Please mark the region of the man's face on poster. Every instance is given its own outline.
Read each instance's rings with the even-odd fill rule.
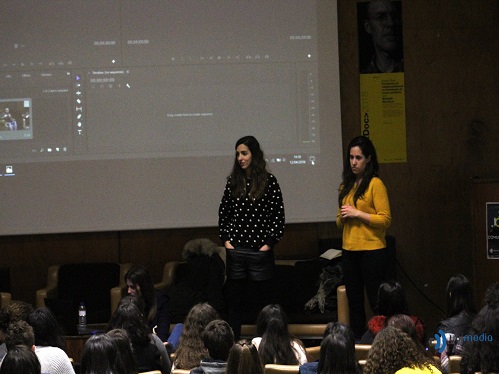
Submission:
[[[374,0],[369,3],[368,7],[367,18],[364,23],[366,32],[370,34],[376,51],[382,51],[388,53],[394,52],[399,48],[400,44],[401,14],[391,1],[385,0]]]

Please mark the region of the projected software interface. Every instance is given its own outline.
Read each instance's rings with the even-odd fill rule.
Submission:
[[[240,135],[256,134],[264,145],[269,161],[290,164],[316,163],[320,156],[320,135],[317,78],[317,29],[315,1],[208,1],[188,0],[166,1],[104,1],[88,0],[80,2],[33,1],[5,2],[0,13],[1,46],[0,65],[0,158],[2,169],[16,163],[44,161],[155,157],[181,157],[226,155]]]

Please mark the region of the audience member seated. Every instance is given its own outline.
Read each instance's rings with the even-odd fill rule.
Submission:
[[[289,334],[286,314],[279,304],[271,304],[264,307],[257,318],[257,333],[258,337],[253,338],[252,342],[257,348],[263,365],[269,364],[292,365],[302,365],[308,361],[303,343]]]
[[[62,334],[62,329],[49,309],[45,308],[38,308],[29,315],[28,323],[32,326],[35,338],[35,352],[40,362],[43,373],[75,374],[71,361],[63,349],[65,348],[65,343]]]
[[[472,321],[476,313],[472,288],[470,281],[463,274],[458,274],[451,277],[447,285],[447,312],[446,319],[442,320],[439,325],[437,331],[441,330],[446,334],[452,334],[454,339],[458,340],[468,333]]]
[[[108,326],[108,330],[119,329],[124,329],[127,333],[131,341],[135,358],[137,362],[139,372],[145,371],[160,370],[163,374],[170,373],[170,363],[164,345],[160,344],[164,351],[160,351],[153,335],[150,331],[146,321],[141,310],[137,304],[137,298],[133,297],[124,297],[111,317]]]
[[[112,337],[106,334],[100,334],[96,335],[93,335],[86,341],[84,346],[80,368],[80,374],[112,373],[125,373],[124,369],[120,360],[120,354],[117,346]]]
[[[128,295],[139,297],[143,299],[144,303],[144,314],[150,327],[163,342],[167,341],[169,335],[170,317],[168,310],[168,296],[163,292],[155,289],[153,282],[148,272],[144,266],[137,265],[130,268],[125,277]]]
[[[437,364],[418,347],[411,337],[401,330],[392,326],[387,326],[376,335],[364,367],[363,374],[407,374],[426,373],[439,374],[442,372],[437,368]]]
[[[35,353],[30,349],[24,345],[19,345],[10,348],[7,353],[2,362],[0,368],[0,374],[41,374],[41,366],[39,361]]]
[[[35,349],[35,339],[33,329],[26,321],[19,320],[9,323],[6,332],[5,340],[7,351],[16,346],[23,345],[34,351]]]
[[[8,327],[10,320],[10,316],[6,309],[7,308],[1,308],[0,311],[0,362],[1,362],[7,351],[5,341],[6,336]]]
[[[121,365],[122,369],[120,372],[122,374],[137,374],[138,372],[137,363],[134,356],[132,348],[131,342],[126,331],[122,329],[114,329],[107,332],[107,335],[111,337],[118,349],[119,353],[119,361]]]
[[[234,344],[234,334],[231,328],[227,322],[222,320],[214,320],[207,325],[202,335],[202,339],[205,347],[208,351],[209,357],[202,359],[199,367],[191,371],[191,374],[214,374],[218,373],[223,374],[226,372],[227,361],[230,350]]]
[[[401,330],[411,337],[419,348],[424,352],[431,357],[431,353],[427,348],[421,341],[417,334],[416,327],[414,321],[410,316],[402,314],[397,314],[389,318],[386,326],[392,326]]]
[[[461,363],[461,373],[467,374],[477,372],[488,373],[492,372],[499,373],[499,282],[490,285],[486,291],[484,307],[480,310],[474,319],[470,329],[463,339],[463,347],[464,351]]]
[[[11,322],[19,320],[28,321],[29,316],[34,309],[32,305],[26,302],[17,300],[13,301],[5,308],[8,313]]]
[[[413,320],[416,327],[417,335],[423,345],[426,343],[425,328],[423,322],[417,317],[409,314],[405,293],[401,284],[395,281],[390,281],[381,284],[378,290],[377,306],[376,309],[378,315],[371,318],[368,322],[368,330],[365,332],[360,341],[361,344],[372,344],[375,337],[380,331],[386,327],[388,319],[392,316],[398,314],[402,314],[409,315]]]
[[[315,374],[319,373],[323,374],[342,373],[361,374],[362,370],[355,357],[355,337],[353,332],[349,325],[339,322],[332,322],[327,325],[324,333],[324,337],[321,344],[320,357],[318,361],[306,363],[300,366],[299,371],[300,374]]]
[[[252,343],[246,340],[240,340],[234,344],[229,353],[226,370],[226,374],[264,374],[264,369],[256,346]]]
[[[190,370],[199,366],[202,359],[209,356],[208,352],[201,338],[203,331],[210,322],[220,318],[217,312],[209,303],[201,303],[193,306],[189,312],[184,322],[184,324],[178,347],[175,353],[175,359],[173,364],[173,368],[178,369]]]

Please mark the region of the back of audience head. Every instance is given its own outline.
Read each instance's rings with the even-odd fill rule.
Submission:
[[[138,372],[137,362],[133,353],[132,345],[127,332],[122,329],[114,329],[107,332],[107,335],[110,336],[116,345],[119,352],[119,357],[118,363],[121,367],[119,372],[125,374],[134,374]]]
[[[411,337],[414,341],[419,342],[419,340],[417,336],[416,329],[414,322],[408,315],[402,314],[397,314],[388,319],[387,326],[392,326],[401,330]]]
[[[23,301],[16,300],[10,302],[6,307],[7,312],[8,312],[10,317],[10,321],[23,320],[28,321],[29,316],[34,309],[32,305],[28,303]]]
[[[1,364],[0,369],[0,374],[41,374],[41,366],[39,361],[34,351],[26,346],[24,345],[17,345],[10,348],[7,352]]]
[[[377,334],[372,345],[363,370],[364,374],[392,374],[401,369],[406,367],[419,368],[421,369],[428,368],[432,371],[430,365],[435,365],[432,359],[425,354],[411,337],[401,330],[392,326],[388,326]]]
[[[52,312],[47,308],[38,308],[31,313],[28,318],[28,322],[33,328],[35,336],[35,344],[38,346],[52,346],[64,349],[65,347],[63,336],[63,331],[61,327]]]
[[[226,374],[263,374],[264,370],[257,348],[250,342],[246,340],[240,340],[234,344],[229,353],[226,370]]]
[[[376,311],[378,315],[382,315],[388,317],[392,316],[396,314],[408,314],[408,309],[405,292],[401,284],[395,281],[389,281],[381,284],[378,290],[378,297]]]
[[[475,317],[471,325],[470,334],[472,337],[483,336],[483,340],[470,339],[465,344],[465,352],[461,364],[461,373],[467,373],[479,371],[486,373],[499,371],[499,281],[490,285],[487,289],[484,300],[485,304]]]
[[[317,372],[320,374],[330,374],[357,373],[359,369],[358,363],[355,356],[355,342],[348,337],[340,333],[327,335],[321,343],[319,362]]]
[[[490,285],[487,289],[484,300],[485,304],[473,320],[472,327],[473,333],[477,334],[486,333],[494,337],[495,341],[499,341],[496,337],[499,336],[499,281]]]
[[[142,313],[137,304],[135,298],[131,297],[124,297],[121,301],[116,310],[114,311],[108,324],[108,330],[117,329],[123,329],[127,332],[133,346],[134,345],[144,345],[148,344],[150,340],[149,336],[150,332]]]
[[[200,303],[195,305],[191,308],[184,321],[184,325],[180,339],[178,348],[176,350],[175,367],[181,369],[190,369],[199,366],[201,359],[205,358],[207,351],[201,338],[203,332],[206,326],[212,321],[219,318],[218,312],[208,303]]]
[[[6,308],[0,308],[0,344],[4,342],[9,323],[10,323],[10,316]]]
[[[29,349],[33,349],[35,344],[35,338],[34,334],[33,329],[26,321],[19,320],[10,323],[7,329],[6,334],[5,341],[7,349],[8,350],[16,346],[23,345],[29,348]]]
[[[80,370],[80,374],[97,374],[108,373],[112,374],[119,373],[119,366],[118,362],[120,357],[117,345],[115,343],[112,337],[106,334],[98,334],[90,337],[85,343],[82,355]]]
[[[282,331],[288,331],[288,326],[287,317],[284,311],[280,305],[276,304],[269,304],[263,308],[259,314],[256,322],[257,334],[258,336],[262,336],[274,328],[278,328]],[[282,321],[278,325],[274,324],[275,320]]]
[[[456,274],[449,279],[447,286],[447,318],[452,317],[464,311],[469,314],[473,314],[477,312],[475,307],[472,286],[469,280],[462,274]]]
[[[210,358],[223,361],[227,361],[230,350],[234,344],[234,334],[230,326],[226,321],[217,319],[208,323],[202,335],[202,338],[204,345],[208,351]]]
[[[323,338],[324,338],[329,335],[337,335],[339,334],[344,336],[355,345],[355,338],[354,333],[350,326],[347,324],[340,322],[329,322],[326,327]]]
[[[290,365],[291,364],[298,364],[298,360],[291,345],[293,339],[288,331],[288,326],[286,314],[280,305],[276,304],[271,304],[264,307],[257,318],[257,335],[262,337],[258,350],[263,365],[271,363]]]

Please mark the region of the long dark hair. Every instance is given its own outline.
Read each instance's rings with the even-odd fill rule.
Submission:
[[[340,334],[335,335],[329,335],[323,339],[321,345],[319,362],[317,372],[319,374],[353,374],[357,372],[357,362],[355,358],[355,345],[344,336]]]
[[[363,197],[369,185],[372,178],[378,175],[379,166],[376,151],[374,146],[370,139],[364,136],[358,136],[351,140],[348,146],[344,161],[342,177],[343,181],[340,187],[338,200],[341,207],[343,200],[354,187],[356,180],[356,175],[352,172],[350,164],[350,150],[354,147],[359,147],[366,159],[370,157],[370,161],[366,163],[366,168],[360,184],[355,191],[353,200],[355,206],[358,199]]]
[[[22,345],[19,345],[9,348],[0,367],[0,374],[37,374],[41,373],[41,365],[38,359],[36,354],[31,349],[26,346]]]
[[[264,307],[257,318],[257,334],[262,337],[258,350],[263,365],[270,364],[295,365],[299,363],[291,345],[292,341],[294,340],[288,331],[288,327],[287,318],[281,306],[277,304],[271,304]]]
[[[81,374],[90,374],[113,373],[117,372],[118,362],[120,355],[117,346],[111,337],[105,334],[100,334],[96,335],[92,335],[85,343],[82,355],[80,370]]]
[[[463,311],[473,316],[476,312],[473,295],[473,292],[471,284],[467,277],[462,274],[456,274],[450,278],[447,287],[447,318],[453,317]]]
[[[379,315],[382,315],[388,318],[394,315],[399,314],[408,314],[408,307],[405,292],[401,284],[397,282],[392,280],[392,281],[382,283],[379,287],[378,292],[377,304],[376,311]]]
[[[250,191],[246,191],[246,174],[239,164],[236,156],[235,156],[233,168],[229,178],[231,190],[234,197],[242,197],[249,192],[250,197],[255,200],[261,197],[264,193],[267,182],[267,167],[264,154],[257,139],[252,136],[246,136],[241,138],[236,142],[235,149],[240,145],[243,144],[247,146],[251,153],[251,162],[249,179],[251,179],[251,187]]]
[[[140,295],[136,295],[142,298],[144,302],[144,312],[145,316],[148,321],[154,321],[157,311],[156,297],[156,293],[153,282],[147,270],[144,266],[140,265],[135,265],[126,273],[125,277],[125,281],[130,281],[134,285],[140,287]]]
[[[35,339],[35,344],[38,346],[51,346],[60,348],[64,350],[65,348],[65,342],[63,336],[63,330],[52,312],[47,308],[42,307],[35,310],[29,315],[28,320],[29,323],[33,328]]]
[[[128,296],[123,298],[117,308],[112,315],[108,325],[108,331],[115,329],[124,329],[127,333],[133,346],[135,347],[148,345],[150,341],[150,332],[148,327],[135,298],[131,296]]]
[[[114,329],[107,332],[107,335],[111,337],[116,345],[119,352],[120,357],[117,363],[120,367],[118,372],[124,374],[138,374],[138,369],[137,362],[133,352],[132,346],[127,332],[123,329]]]
[[[321,345],[319,362],[317,372],[320,374],[352,374],[360,372],[360,368],[355,357],[355,339],[353,331],[348,325],[340,322],[334,322],[327,325]]]

